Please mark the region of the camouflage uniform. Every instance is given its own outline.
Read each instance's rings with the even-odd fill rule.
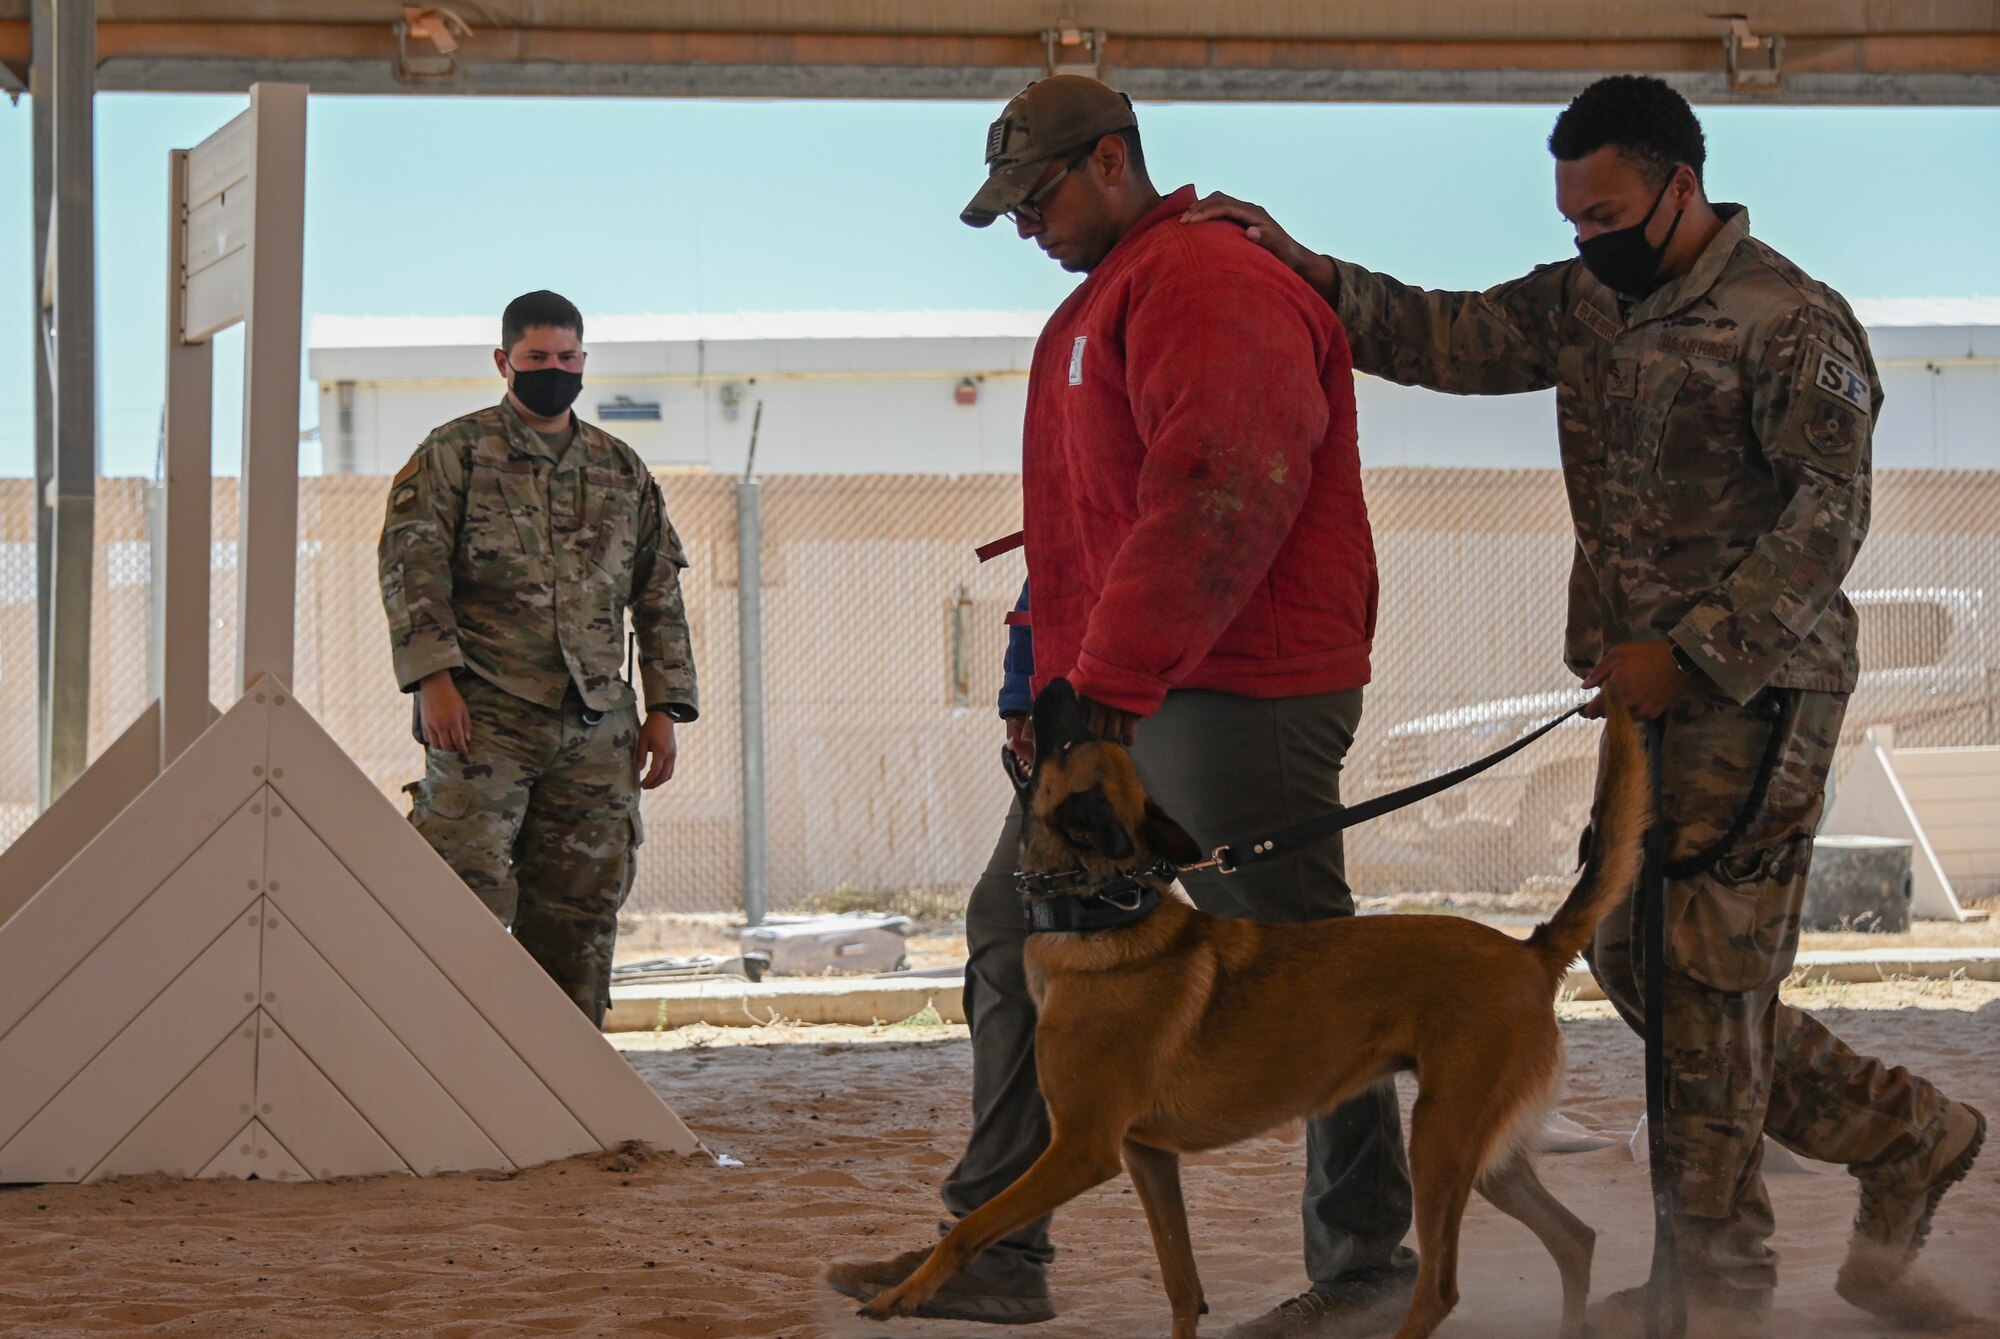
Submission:
[[[1760,1128],[1799,1153],[1863,1170],[1921,1152],[1941,1131],[1946,1100],[1926,1081],[1857,1053],[1777,996],[1795,955],[1807,867],[1842,714],[1857,674],[1855,611],[1838,590],[1868,525],[1871,426],[1882,397],[1863,331],[1842,299],[1750,235],[1747,210],[1718,205],[1723,225],[1688,273],[1639,301],[1623,301],[1572,259],[1482,293],[1425,292],[1337,260],[1335,306],[1348,328],[1357,368],[1393,380],[1461,394],[1507,394],[1556,387],[1560,451],[1577,540],[1570,577],[1566,662],[1581,676],[1614,644],[1670,637],[1703,672],[1668,716],[1664,765],[1669,860],[1696,853],[1721,835],[1745,801],[1772,727],[1764,707],[1772,690],[1801,690],[1800,709],[1760,821],[1711,872],[1667,884],[1668,1134],[1689,1287],[1764,1306],[1775,1281],[1770,1205],[1760,1178]],[[1627,1020],[1638,1026],[1642,1001],[1630,911],[1607,919],[1589,956],[1594,972]]]
[[[630,447],[580,419],[560,454],[505,401],[434,430],[392,482],[378,558],[397,681],[407,693],[437,670],[451,670],[471,713],[471,753],[429,749],[425,778],[412,785],[412,822],[583,1010],[600,1022],[606,1005],[617,912],[629,890],[640,830],[636,761],[638,700],[620,672],[625,658],[625,611],[631,611],[645,705],[684,721],[697,715],[696,677],[678,577],[687,562],[654,480]]]

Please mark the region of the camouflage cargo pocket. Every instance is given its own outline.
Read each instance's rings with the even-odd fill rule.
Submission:
[[[593,564],[615,576],[628,575],[635,558],[640,505],[644,495],[631,475],[600,468],[588,468],[584,471],[585,505],[585,522],[594,533],[588,557]]]
[[[474,796],[473,788],[461,782],[432,782],[427,779],[410,783],[403,788],[412,798],[411,822],[421,833],[431,816],[455,821],[464,818],[470,810]]]
[[[1707,873],[1667,885],[1669,966],[1714,990],[1737,993],[1773,987],[1790,971],[1797,952],[1800,913],[1812,839],[1808,834],[1761,848],[1729,854]]]

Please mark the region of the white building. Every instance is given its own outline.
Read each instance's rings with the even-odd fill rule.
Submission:
[[[587,366],[577,413],[630,443],[653,466],[741,472],[761,401],[756,467],[759,473],[974,473],[1018,470],[1029,359],[1046,313],[968,312],[834,313],[586,317]],[[499,339],[498,318],[321,318],[310,325],[310,370],[320,392],[320,442],[327,473],[393,473],[434,426],[498,400],[502,389],[491,354]]]
[[[588,362],[579,413],[628,441],[654,466],[741,472],[758,403],[763,405],[755,463],[759,473],[969,473],[1017,470],[1029,358],[1046,313],[966,311],[587,317]],[[392,473],[432,427],[498,399],[500,388],[491,358],[498,318],[359,318],[320,316],[311,323],[309,365],[321,399],[320,440],[327,473]],[[1877,467],[2000,468],[2000,299],[1860,301],[1887,397],[1874,442]],[[1368,465],[1524,467],[1554,465],[1553,393],[1472,399],[1413,390],[1363,376],[1357,379],[1363,458]]]

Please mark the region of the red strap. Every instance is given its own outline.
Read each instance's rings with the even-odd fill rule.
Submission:
[[[1011,534],[976,548],[974,552],[981,563],[1021,547],[1024,542],[1024,531],[1017,531]]]
[[[1006,625],[1012,627],[1032,627],[1031,611],[1019,609],[1008,611],[1003,620]]]

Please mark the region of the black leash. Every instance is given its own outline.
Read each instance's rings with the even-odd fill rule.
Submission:
[[[1642,977],[1643,1033],[1649,1164],[1655,1223],[1655,1235],[1644,1327],[1646,1339],[1681,1339],[1685,1332],[1685,1298],[1678,1254],[1666,1127],[1665,1008],[1666,868],[1663,776],[1664,718],[1645,723],[1653,820],[1647,831],[1640,888],[1644,967]]]
[[[1761,709],[1773,719],[1770,734],[1751,787],[1727,831],[1695,854],[1673,862],[1665,858],[1669,830],[1664,798],[1665,717],[1646,723],[1653,822],[1647,834],[1640,890],[1644,964],[1642,991],[1649,1163],[1655,1214],[1655,1240],[1645,1319],[1645,1339],[1682,1339],[1686,1324],[1686,1303],[1677,1247],[1667,1141],[1665,1043],[1666,883],[1702,876],[1730,853],[1761,817],[1773,782],[1793,730],[1803,694],[1794,689],[1773,689]]]
[[[1729,853],[1762,815],[1768,793],[1794,726],[1802,695],[1798,689],[1772,689],[1765,698],[1761,709],[1773,719],[1772,729],[1758,770],[1744,804],[1739,809],[1729,829],[1706,848],[1682,860],[1663,863],[1663,874],[1666,879],[1681,880],[1705,874]],[[1663,827],[1665,816],[1656,791],[1656,828]]]
[[[1579,704],[1508,745],[1458,769],[1351,806],[1341,806],[1330,813],[1252,842],[1241,842],[1216,848],[1210,860],[1187,869],[1215,868],[1226,875],[1253,863],[1287,854],[1306,845],[1426,799],[1479,774],[1500,763],[1583,711],[1585,704]]]

